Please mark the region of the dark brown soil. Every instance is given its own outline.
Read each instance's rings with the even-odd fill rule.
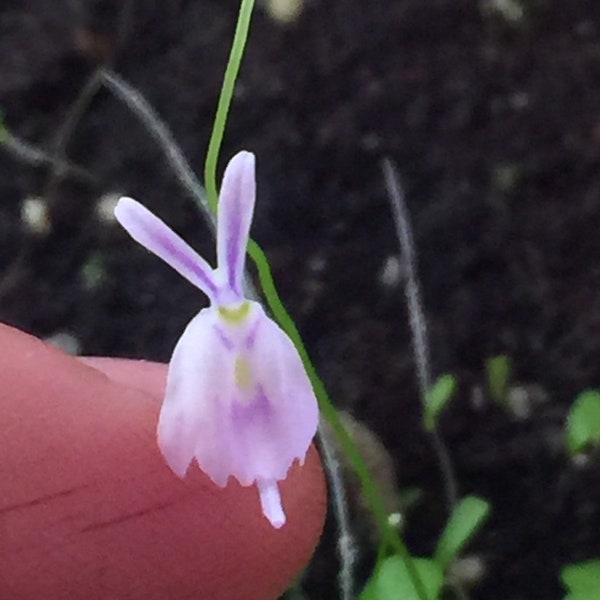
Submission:
[[[420,412],[401,285],[381,283],[384,263],[399,252],[380,168],[381,157],[391,156],[402,174],[414,225],[435,373],[454,372],[461,391],[442,421],[442,431],[456,465],[461,492],[482,495],[493,504],[493,517],[470,549],[484,560],[488,572],[471,597],[502,600],[561,597],[558,573],[563,563],[600,556],[600,472],[597,464],[577,469],[565,454],[562,435],[566,410],[579,390],[600,384],[600,4],[595,0],[514,0],[525,11],[519,22],[508,22],[495,8],[502,0],[308,0],[298,22],[283,28],[258,7],[225,142],[222,163],[241,147],[253,150],[258,158],[259,198],[254,233],[270,257],[281,293],[299,326],[334,400],[372,425],[392,452],[402,484],[423,488],[425,497],[411,516],[407,536],[414,553],[430,553],[443,520],[440,480],[431,448],[419,425]],[[93,174],[94,183],[57,176],[0,151],[0,319],[43,337],[66,331],[78,340],[82,353],[166,360],[186,323],[205,301],[200,294],[170,269],[132,243],[116,226],[99,222],[94,207],[103,193],[126,193],[142,200],[210,258],[212,242],[193,204],[182,193],[156,145],[124,105],[103,89],[95,97],[67,143],[67,157]],[[237,8],[237,0],[146,1],[4,1],[0,10],[0,101],[10,132],[52,152],[71,105],[98,61],[110,59],[118,73],[141,90],[170,126],[194,168],[200,174]],[[536,387],[528,418],[519,419],[490,402],[485,392],[484,360],[503,352],[513,359],[515,382]],[[51,211],[52,229],[34,236],[19,218],[24,197],[45,196]]]

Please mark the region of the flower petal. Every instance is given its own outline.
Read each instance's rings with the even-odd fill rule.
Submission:
[[[264,312],[260,305],[252,303],[258,318],[247,339],[248,345],[242,350],[256,388],[251,402],[239,392],[232,402],[230,418],[222,424],[223,437],[232,440],[228,453],[231,462],[230,471],[244,486],[257,480],[274,481],[284,479],[294,459],[303,460],[318,425],[318,409],[316,399],[311,385],[296,349],[288,337]]]
[[[218,406],[217,402],[222,383],[223,374],[228,372],[227,364],[227,350],[219,339],[215,329],[214,309],[209,308],[201,311],[188,325],[176,346],[169,367],[165,399],[162,406],[157,429],[158,444],[168,464],[178,476],[183,477],[195,454],[198,441],[205,440],[210,443],[212,437],[217,436]],[[223,470],[209,474],[217,484],[224,486],[227,481],[228,473]]]
[[[217,257],[218,267],[225,271],[228,287],[240,296],[242,295],[242,283],[245,257],[249,234],[254,208],[256,191],[255,172],[255,159],[254,154],[244,151],[235,155],[230,161],[225,171],[220,192],[218,208]]]
[[[201,290],[212,300],[216,297],[217,288],[212,269],[208,263],[162,221],[137,201],[127,197],[122,197],[115,208],[115,216],[119,222],[136,241],[163,260],[190,282]]]
[[[262,510],[263,514],[267,517],[273,527],[277,529],[281,528],[286,523],[286,517],[282,506],[280,493],[276,481],[257,480],[257,485],[259,492]]]

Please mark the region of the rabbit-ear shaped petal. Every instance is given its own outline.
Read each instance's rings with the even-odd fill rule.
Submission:
[[[114,213],[117,220],[127,231],[131,237],[151,252],[155,254],[208,296],[211,301],[216,297],[217,287],[214,278],[213,271],[208,263],[162,221],[137,201],[127,197],[122,197],[115,208]]]
[[[230,161],[225,170],[219,198],[218,211],[217,254],[218,268],[226,273],[227,287],[241,297],[243,294],[242,285],[245,257],[251,223],[254,209],[256,192],[255,171],[255,155],[245,150],[235,155]]]

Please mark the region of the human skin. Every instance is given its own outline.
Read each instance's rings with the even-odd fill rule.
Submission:
[[[288,520],[281,530],[274,529],[262,515],[255,486],[242,487],[232,480],[225,489],[218,488],[194,464],[183,481],[168,469],[156,444],[156,424],[165,384],[167,364],[104,358],[75,359],[16,329],[0,324],[0,597],[15,600],[111,599],[152,600],[274,600],[286,589],[310,558],[322,530],[326,505],[325,483],[318,453],[311,446],[304,466],[294,465],[280,488]]]

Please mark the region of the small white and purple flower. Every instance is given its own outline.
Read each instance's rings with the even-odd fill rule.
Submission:
[[[296,348],[280,327],[267,316],[259,303],[245,299],[243,292],[243,277],[245,257],[256,194],[254,154],[240,151],[229,163],[224,174],[218,207],[217,230],[217,269],[213,268],[163,222],[132,198],[121,198],[115,210],[116,218],[135,240],[162,259],[207,295],[211,302],[188,325],[176,346],[169,365],[166,393],[157,428],[158,444],[169,466],[179,477],[184,477],[194,457],[201,468],[217,485],[224,487],[232,475],[244,486],[257,484],[263,513],[276,529],[286,522],[277,482],[284,480],[294,459],[303,462],[318,425],[318,410],[315,395]]]

